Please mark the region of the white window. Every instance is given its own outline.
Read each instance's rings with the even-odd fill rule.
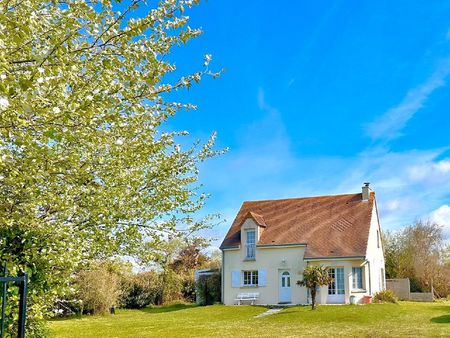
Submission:
[[[353,267],[352,270],[352,285],[353,289],[363,289],[363,284],[362,267]]]
[[[378,229],[377,232],[377,248],[380,248],[380,233]]]
[[[258,272],[257,270],[254,270],[250,271],[243,271],[243,285],[246,286],[257,286],[258,284]]]
[[[247,230],[246,233],[246,258],[249,259],[254,259],[255,257],[255,244],[256,246],[255,230]]]

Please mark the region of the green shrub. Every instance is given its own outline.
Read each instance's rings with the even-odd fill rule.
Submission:
[[[195,272],[193,270],[188,273],[184,273],[186,274],[182,277],[182,296],[185,301],[190,302],[195,302],[196,290],[195,276]]]
[[[377,292],[374,296],[373,301],[377,303],[397,303],[397,298],[393,292],[394,291],[388,290],[382,290],[384,291]]]
[[[123,279],[121,287],[122,291],[120,299],[120,303],[121,307],[133,309],[138,309],[143,308],[151,304],[154,305],[161,304],[162,300],[161,281],[157,273],[153,271],[148,271],[128,276]]]
[[[111,307],[118,305],[118,300],[120,293],[120,278],[117,272],[112,270],[109,262],[93,262],[90,267],[79,272],[76,278],[76,285],[78,292],[78,297],[82,302],[82,307],[81,312],[85,312],[95,314],[105,314],[109,312]]]
[[[161,289],[162,295],[161,304],[166,304],[175,301],[183,300],[183,296],[182,292],[183,288],[183,276],[177,273],[170,269],[167,269],[160,274],[161,282]]]
[[[200,275],[196,284],[197,300],[200,305],[210,305],[221,301],[221,273],[215,273],[210,275]]]

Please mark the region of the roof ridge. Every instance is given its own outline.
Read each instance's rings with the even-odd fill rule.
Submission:
[[[303,199],[323,198],[326,197],[337,197],[350,196],[361,195],[361,193],[349,193],[347,194],[325,195],[313,196],[298,197],[284,198],[276,199],[256,200],[248,200],[243,202],[243,204],[246,203],[263,202],[282,201],[296,200]]]

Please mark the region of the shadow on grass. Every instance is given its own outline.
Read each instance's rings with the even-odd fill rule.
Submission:
[[[80,320],[84,318],[94,317],[90,315],[84,315],[72,314],[74,315],[70,315],[62,317],[56,317],[48,319],[47,320],[47,321],[52,322],[64,321],[73,320]],[[104,316],[106,316],[105,314]]]
[[[164,313],[183,310],[196,307],[198,306],[195,304],[172,304],[174,305],[152,306],[145,308],[139,310],[146,313],[154,313],[152,314]]]
[[[431,322],[436,323],[443,323],[450,324],[450,315],[443,315],[441,316],[432,318],[431,321]]]

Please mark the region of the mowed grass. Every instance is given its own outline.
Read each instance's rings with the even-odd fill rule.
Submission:
[[[310,307],[300,306],[286,308],[275,314],[259,318],[253,318],[268,309],[264,307],[254,306],[228,306],[218,305],[203,307],[182,304],[136,310],[118,310],[116,316],[89,316],[49,321],[52,337],[89,338],[131,337],[135,338],[144,337],[300,337],[304,336],[325,337],[335,336],[356,337],[450,337],[450,301],[429,303],[403,302],[396,304],[374,304],[362,306],[349,305],[337,306],[322,306],[311,312]]]

